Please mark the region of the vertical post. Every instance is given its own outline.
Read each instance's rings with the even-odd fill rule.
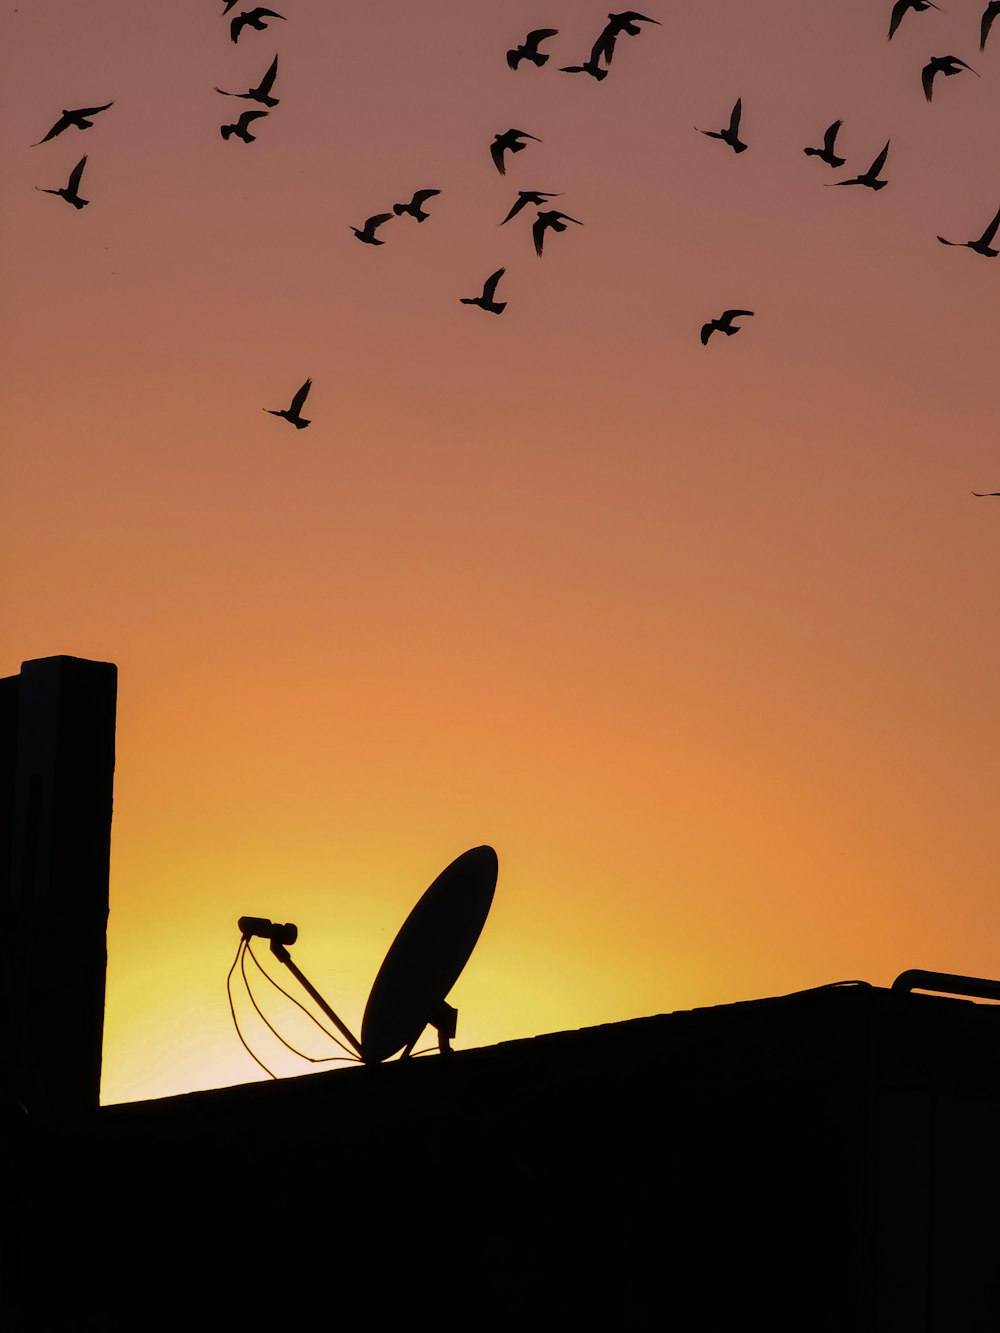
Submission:
[[[62,656],[23,662],[20,676],[0,681],[0,739],[3,770],[0,774],[0,1021],[6,1068],[0,1072],[6,1099],[43,1119],[64,1120],[98,1107],[103,1033],[117,678],[115,665]]]

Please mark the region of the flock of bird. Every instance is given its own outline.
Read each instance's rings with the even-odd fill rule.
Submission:
[[[633,10],[608,14],[608,20],[592,44],[589,55],[578,64],[559,66],[560,73],[587,74],[599,83],[608,77],[620,37],[640,35],[644,24],[660,25],[660,21]],[[555,192],[522,189],[499,226],[509,223],[530,205],[538,210],[530,228],[536,256],[542,257],[547,232],[564,233],[569,223],[582,227],[582,221],[548,205]],[[242,93],[215,88],[221,95],[256,102],[266,109],[244,111],[234,123],[219,126],[222,139],[238,138],[248,145],[257,139],[250,128],[280,102],[271,94],[278,72],[277,54],[257,83]],[[430,215],[423,206],[442,191],[423,187],[409,199],[368,217],[361,226],[349,226],[358,241],[374,247],[386,244],[377,230],[405,214],[422,224]],[[560,34],[557,28],[537,28],[506,52],[506,64],[516,73],[524,62],[542,69],[551,56],[541,46]],[[506,176],[508,157],[523,152],[530,142],[543,142],[538,136],[513,127],[496,134],[488,149],[498,174]],[[919,76],[926,101],[932,102],[936,75],[948,78],[965,71],[982,77],[957,55],[933,56],[923,67]],[[97,106],[64,111],[38,144],[49,142],[72,128],[82,131],[93,127],[93,117],[112,108],[113,101]],[[265,31],[272,20],[285,20],[284,14],[259,6],[232,16],[229,35],[235,45],[246,30]],[[699,133],[724,143],[738,155],[749,147],[741,138],[742,98],[736,99],[727,125],[717,130],[695,128]],[[889,183],[881,175],[889,153],[888,140],[867,169],[854,176],[828,184],[836,186],[862,186],[878,192]],[[508,303],[496,299],[496,289],[507,268],[501,266],[485,280],[480,296],[458,298],[460,302],[499,316]],[[802,150],[835,170],[845,165],[846,159],[836,152],[836,141],[843,122],[837,119],[825,129],[822,147],[807,146]],[[944,245],[966,247],[985,257],[997,257],[1000,251],[992,246],[1000,224],[1000,209],[977,239],[958,241],[936,237]],[[752,311],[733,308],[702,324],[699,341],[705,346],[714,332],[731,336],[741,330],[733,320],[754,315]],[[66,186],[59,188],[37,187],[40,191],[57,195],[79,210],[90,202],[79,194],[86,159],[84,155],[72,169]],[[907,14],[941,8],[930,0],[896,0],[890,15],[887,39],[891,41]],[[311,423],[300,414],[312,382],[309,378],[295,394],[288,409],[263,409],[302,429]],[[979,47],[983,50],[1000,9],[1000,0],[989,0],[981,18]],[[239,0],[224,0],[223,18],[231,13]],[[980,497],[999,493],[972,493]]]

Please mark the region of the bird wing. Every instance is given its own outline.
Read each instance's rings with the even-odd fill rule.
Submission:
[[[888,34],[888,40],[891,40],[900,23],[903,16],[910,5],[910,0],[897,0],[892,9]]]
[[[590,63],[596,67],[603,56],[605,63],[608,67],[612,60],[616,43],[617,33],[613,25],[608,24],[591,47]]]
[[[496,288],[499,281],[505,272],[505,267],[501,267],[490,276],[484,283],[482,298],[485,301],[493,301]]]
[[[267,97],[273,84],[276,76],[278,65],[278,57],[276,54],[272,63],[260,82],[256,91]]]
[[[739,128],[740,124],[742,103],[740,97],[735,104],[731,116],[729,127],[729,133],[734,136],[738,136]]]
[[[986,497],[1000,496],[1000,492],[988,493],[982,493],[972,492],[973,495],[981,498]]]
[[[575,223],[578,225],[584,225],[582,222],[563,213],[556,211],[555,214],[555,218],[561,221],[566,221]]]
[[[932,60],[922,69],[921,76],[921,81],[926,100],[932,101],[932,92],[933,80],[936,68]]]
[[[518,130],[511,130],[509,133],[519,138],[526,138],[538,142],[542,142],[539,138],[526,132]]]
[[[43,139],[39,141],[33,146],[37,146],[52,139],[65,130],[72,122],[68,115],[63,115],[57,121]]]
[[[371,233],[386,221],[392,218],[393,214],[390,212],[372,216],[367,219],[362,230]]]
[[[510,220],[523,208],[530,202],[534,202],[528,196],[520,195],[504,219],[499,225],[503,225]]]
[[[428,198],[439,195],[442,191],[435,189],[426,189],[415,192],[410,203],[419,208]]]
[[[889,147],[889,140],[883,149],[873,162],[866,174],[872,178],[876,178],[884,165],[887,158]]]
[[[73,169],[70,175],[67,187],[67,191],[73,193],[77,193],[85,164],[87,160],[86,154],[76,165]]]
[[[723,312],[719,319],[729,323],[733,319],[742,316],[752,316],[755,312],[748,310],[729,309]]]
[[[981,37],[980,50],[983,50],[993,22],[1000,10],[1000,4],[995,0],[991,0],[984,11],[981,21]]]
[[[550,215],[539,213],[535,221],[532,226],[532,233],[536,254],[541,258],[543,247],[544,235],[546,228],[549,224]]]
[[[490,146],[491,155],[495,165],[500,174],[505,174],[505,167],[503,155],[505,150],[506,145],[501,141],[501,136],[496,136],[493,142]]]
[[[842,120],[838,120],[829,126],[824,135],[824,150],[832,155],[834,149],[834,145],[837,135],[842,124]]]
[[[289,410],[290,415],[299,415],[311,387],[311,378],[308,378],[293,397]]]
[[[255,119],[269,115],[267,111],[259,111],[249,110],[240,115],[238,123],[240,129],[245,130]]]
[[[73,114],[86,117],[97,114],[111,107],[115,103],[113,102],[96,107],[82,108],[76,109]]]
[[[516,71],[518,67],[521,58],[521,51],[517,48],[510,48],[506,54],[506,62],[511,69]]]
[[[715,321],[711,321],[702,326],[700,334],[700,339],[703,345],[707,345],[708,340],[716,325]]]
[[[528,33],[525,39],[524,45],[530,48],[537,53],[537,49],[540,42],[550,37],[558,34],[558,30],[554,29],[538,29]]]
[[[249,17],[253,18],[274,17],[281,19],[286,18],[275,11],[259,7],[254,9]]]
[[[979,244],[990,245],[995,237],[997,230],[1000,225],[1000,211],[999,211],[979,239]]]

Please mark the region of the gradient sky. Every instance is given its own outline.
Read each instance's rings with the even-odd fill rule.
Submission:
[[[488,841],[501,857],[496,904],[476,953],[454,991],[460,1047],[860,977],[883,986],[909,966],[998,975],[998,711],[1000,502],[969,493],[1000,490],[1000,262],[936,242],[977,238],[999,208],[1000,27],[978,52],[980,0],[907,16],[888,44],[889,3],[648,3],[661,25],[621,39],[606,81],[558,71],[583,59],[607,18],[602,4],[385,0],[377,6],[273,0],[287,20],[231,43],[221,1],[23,0],[2,12],[5,251],[2,674],[29,658],[65,653],[117,662],[120,676],[103,1098],[115,1102],[259,1077],[232,1030],[224,986],[242,912],[298,922],[297,963],[355,1030],[385,947],[425,885],[461,850]],[[583,222],[532,251],[529,211],[498,229],[519,188],[564,192],[552,203]],[[279,103],[248,146],[218,129],[254,104],[217,95],[256,84],[277,52]],[[347,229],[424,187],[441,189],[425,223],[393,219],[369,248]],[[509,71],[503,53],[534,27],[558,27],[548,66]],[[115,99],[94,125],[32,148],[63,110]],[[919,87],[922,65],[954,53],[980,73],[938,80],[931,105]],[[701,323],[731,306],[754,310],[737,336],[699,344]],[[498,175],[488,145],[511,126],[539,136]],[[884,191],[823,186],[864,171],[890,138]],[[503,264],[501,317],[459,303]],[[284,407],[307,375],[314,379],[303,432],[260,409]],[[840,117],[841,172],[802,154]],[[744,154],[694,131],[721,128],[742,96]],[[83,211],[50,195],[86,152]],[[250,1027],[261,1054],[285,1074],[303,1067]]]

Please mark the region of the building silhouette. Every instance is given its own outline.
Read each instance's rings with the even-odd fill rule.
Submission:
[[[9,1330],[210,1329],[315,1323],[364,1328],[788,1330],[805,1333],[996,1333],[1000,1324],[1000,1013],[998,984],[932,974],[905,974],[893,990],[848,981],[787,996],[641,1019],[472,1050],[124,1105],[98,1107],[114,725],[115,667],[57,657],[29,663],[0,686],[4,755],[3,1103],[2,1310]]]

